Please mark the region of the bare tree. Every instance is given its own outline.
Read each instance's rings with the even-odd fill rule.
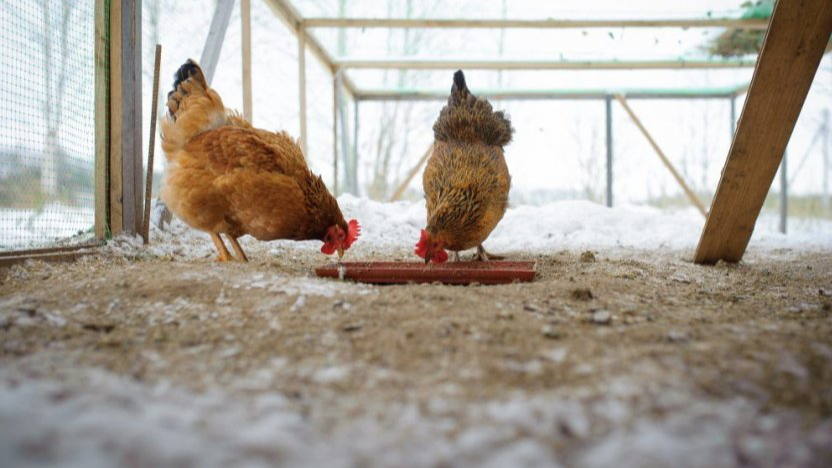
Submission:
[[[43,117],[46,125],[44,152],[41,168],[41,191],[46,198],[55,197],[59,184],[59,174],[62,163],[59,139],[59,134],[63,119],[67,78],[73,70],[69,70],[70,44],[70,23],[78,2],[58,2],[57,18],[53,17],[52,1],[43,0],[43,27],[40,42],[43,49],[44,95]]]

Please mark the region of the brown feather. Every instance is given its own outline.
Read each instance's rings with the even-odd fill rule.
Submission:
[[[453,251],[465,250],[480,245],[490,234],[502,218],[508,206],[510,179],[502,147],[510,141],[513,130],[507,117],[501,112],[494,112],[488,101],[471,95],[461,72],[457,72],[448,105],[443,108],[434,127],[436,141],[432,155],[423,174],[423,186],[427,201],[428,220],[427,230],[433,238],[442,240],[446,248]]]
[[[346,232],[348,228],[336,201],[321,180],[310,171],[300,148],[287,133],[256,129],[236,113],[227,111],[218,95],[199,80],[201,71],[181,81],[169,98],[168,108],[171,114],[162,124],[163,148],[169,161],[161,196],[172,212],[192,227],[209,232],[227,233],[235,238],[247,233],[260,240],[288,239],[299,240],[323,240],[329,227],[337,224]]]

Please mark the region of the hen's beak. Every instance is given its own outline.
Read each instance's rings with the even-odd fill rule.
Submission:
[[[431,251],[427,251],[424,258],[426,266],[430,262],[433,256],[433,254]]]
[[[339,260],[343,257],[344,253],[344,249],[342,245],[338,244],[336,248],[338,248],[337,249]]]

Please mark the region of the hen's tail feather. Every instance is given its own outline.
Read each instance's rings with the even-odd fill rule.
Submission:
[[[190,59],[180,67],[174,75],[173,89],[168,94],[167,106],[168,114],[160,123],[160,132],[163,148],[167,157],[183,146],[195,136],[203,132],[229,124],[229,116],[219,95],[209,87],[202,70],[196,62]],[[232,125],[239,126],[246,126],[247,122],[232,115]]]
[[[448,103],[442,110],[439,117],[433,127],[436,141],[449,141],[453,140],[471,142],[481,142],[491,146],[505,146],[510,142],[514,131],[508,118],[502,111],[494,112],[492,107],[486,99],[477,97],[469,92],[463,71],[459,70],[454,74],[452,90]]]
[[[173,89],[168,94],[168,98],[167,105],[169,114],[175,121],[182,101],[187,97],[195,94],[200,95],[204,94],[208,88],[207,80],[198,64],[193,59],[188,59],[177,71],[174,75]]]

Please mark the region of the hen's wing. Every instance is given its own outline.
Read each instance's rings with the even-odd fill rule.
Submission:
[[[303,184],[307,183],[309,172],[300,150],[288,135],[249,128],[228,126],[220,128],[194,138],[188,145],[188,151],[202,156],[208,169],[214,176],[213,187],[223,194],[230,208],[225,218],[238,235],[247,233],[261,240],[284,239],[296,239],[302,236],[308,222]]]
[[[286,133],[274,133],[259,129],[231,126],[226,126],[205,133],[191,140],[186,148],[190,153],[203,155],[212,172],[218,176],[239,168],[277,173],[292,177],[307,174],[308,168],[300,149]]]

